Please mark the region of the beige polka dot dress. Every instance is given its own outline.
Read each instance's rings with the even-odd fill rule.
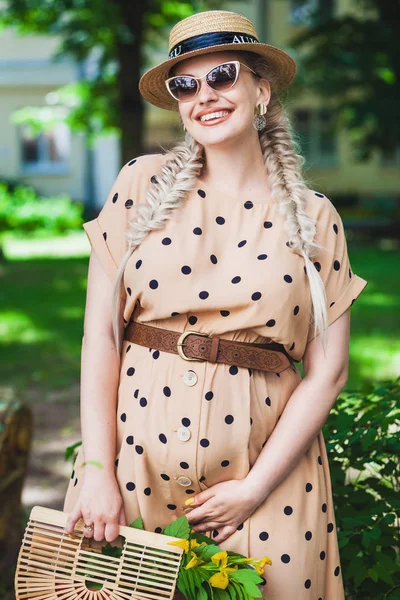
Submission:
[[[277,342],[283,344],[295,361],[301,361],[307,342],[314,336],[310,320],[310,294],[303,259],[290,250],[283,227],[283,217],[271,198],[225,196],[199,182],[179,210],[174,210],[162,229],[152,230],[128,260],[124,278],[124,323],[135,321],[181,332],[188,329],[242,342]],[[128,524],[141,515],[147,530],[158,532],[182,513],[185,499],[223,480],[244,478],[260,454],[301,377],[295,364],[279,374],[223,364],[184,361],[180,356],[123,341],[118,397],[115,472],[122,494]],[[244,523],[220,547],[254,557],[270,556],[273,564],[266,569],[262,591],[268,600],[344,600],[344,595],[328,461],[324,439],[321,431],[295,468]],[[135,204],[145,201],[145,191],[168,157],[164,155],[145,155],[124,165],[98,217],[83,225],[92,246],[112,282],[126,247],[124,232],[128,220],[135,217]],[[342,220],[327,196],[309,189],[306,209],[317,221],[317,241],[325,247],[313,260],[327,288],[329,325],[336,320],[357,298],[368,283],[351,271]],[[72,511],[82,484],[83,447],[81,447],[69,483],[63,510]]]

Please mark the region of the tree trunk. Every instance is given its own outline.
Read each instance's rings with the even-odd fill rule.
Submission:
[[[120,125],[122,133],[121,144],[121,159],[123,165],[143,152],[144,140],[144,104],[138,88],[141,73],[144,18],[149,6],[149,0],[142,0],[135,2],[125,2],[125,0],[118,0],[121,13],[122,21],[131,34],[131,39],[125,42],[117,41],[117,53],[119,65],[119,74],[118,78],[120,111]]]

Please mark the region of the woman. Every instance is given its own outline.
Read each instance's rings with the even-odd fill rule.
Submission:
[[[78,519],[84,518],[86,537],[111,541],[117,537],[119,524],[129,524],[141,514],[146,529],[158,532],[174,519],[186,513],[194,529],[214,537],[221,548],[253,556],[268,556],[273,560],[264,580],[265,598],[284,600],[315,599],[342,600],[344,596],[327,453],[321,429],[347,378],[350,306],[368,283],[351,271],[342,221],[328,197],[307,187],[301,175],[302,160],[293,147],[290,126],[278,96],[294,77],[295,63],[284,51],[259,42],[253,24],[240,14],[211,10],[180,21],[171,31],[169,59],[145,73],[139,83],[143,97],[157,106],[180,111],[187,139],[168,153],[137,157],[123,167],[98,218],[83,224],[93,248],[90,258],[82,356],[81,415],[83,440],[67,492],[64,510],[70,513],[67,529],[71,534]],[[304,361],[304,379],[293,362]]]

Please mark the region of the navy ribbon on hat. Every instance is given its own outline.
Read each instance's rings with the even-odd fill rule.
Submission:
[[[259,40],[255,37],[248,34],[237,32],[213,32],[211,33],[206,33],[191,37],[176,44],[169,53],[169,59],[177,57],[192,51],[217,45],[226,44],[259,43]]]

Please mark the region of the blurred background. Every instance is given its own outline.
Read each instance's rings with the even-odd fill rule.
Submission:
[[[14,599],[12,583],[21,536],[34,504],[61,510],[76,450],[80,442],[79,405],[80,355],[90,246],[81,224],[97,215],[122,164],[142,153],[159,152],[183,137],[179,115],[144,104],[137,88],[142,71],[167,58],[169,29],[180,19],[206,9],[226,9],[242,13],[255,23],[261,40],[285,49],[299,64],[295,81],[282,95],[300,150],[306,159],[305,176],[310,187],[327,195],[339,210],[345,225],[352,270],[370,283],[353,307],[349,379],[323,430],[329,454],[347,599],[400,599],[399,526],[399,466],[400,282],[398,277],[400,262],[400,0],[250,0],[242,1],[113,0],[1,0],[0,5],[0,338],[2,356],[0,376],[0,599]]]

